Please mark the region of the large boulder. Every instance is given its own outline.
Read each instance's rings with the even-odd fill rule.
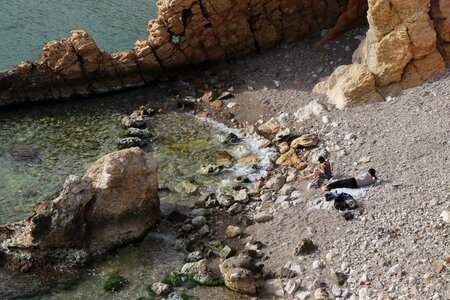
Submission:
[[[115,246],[120,245],[143,236],[147,229],[159,221],[159,201],[157,189],[157,163],[137,147],[108,154],[97,161],[91,166],[83,177],[69,176],[59,194],[50,196],[35,205],[30,215],[21,222],[0,226],[0,264],[10,269],[25,271],[30,268],[45,265],[77,266]]]

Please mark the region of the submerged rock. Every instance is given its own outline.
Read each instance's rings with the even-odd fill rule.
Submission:
[[[126,137],[128,138],[124,138],[118,139],[118,144],[119,148],[124,149],[124,148],[141,147],[145,145],[146,143],[141,138],[137,137]]]
[[[156,174],[157,166],[155,161],[137,147],[111,153],[97,160],[87,171],[83,177],[69,176],[59,194],[46,198],[34,206],[30,215],[24,220],[16,223],[0,226],[0,265],[10,269],[25,271],[31,268],[46,265],[57,265],[67,267],[83,265],[87,260],[103,253],[109,249],[140,237],[159,220],[159,209],[158,186]]]

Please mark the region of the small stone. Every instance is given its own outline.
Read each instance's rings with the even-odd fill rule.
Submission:
[[[435,261],[432,265],[433,270],[437,273],[439,273],[443,270],[444,266],[443,262],[439,261]]]
[[[167,284],[158,282],[153,284],[152,283],[151,289],[156,295],[161,296],[159,295],[164,295],[169,294],[172,290],[171,286]]]
[[[335,277],[335,280],[337,284],[341,286],[344,285],[348,278],[348,275],[345,274],[341,272],[336,272],[334,273]]]
[[[314,299],[317,300],[334,300],[335,298],[335,297],[331,291],[329,289],[325,288],[319,288],[315,290],[314,295]]]
[[[269,179],[266,183],[266,187],[272,190],[277,191],[281,189],[284,185],[286,182],[286,177],[282,175],[278,174],[273,177]]]
[[[295,256],[302,255],[307,255],[312,253],[317,250],[317,246],[309,239],[302,239],[295,248],[293,253]]]
[[[194,231],[194,226],[190,224],[184,224],[181,229],[183,230],[181,231],[188,233],[192,231],[193,229]]]
[[[300,265],[298,263],[291,261],[289,261],[282,267],[280,272],[280,276],[283,277],[291,278],[295,276],[300,275],[302,274],[302,270]]]
[[[317,145],[318,143],[318,138],[317,134],[305,134],[295,139],[291,142],[291,148],[297,149],[299,147],[312,147]]]
[[[270,140],[266,139],[262,139],[258,141],[257,144],[258,149],[260,149],[265,148],[270,146],[271,142]]]
[[[210,233],[210,229],[208,225],[206,224],[204,225],[200,228],[198,232],[200,236],[204,236],[209,234]]]
[[[231,215],[235,215],[241,212],[243,208],[242,204],[238,203],[236,203],[232,204],[228,209],[227,212]]]
[[[228,207],[234,204],[234,199],[233,197],[228,195],[220,194],[217,198],[217,200],[220,206],[224,207]]]
[[[342,292],[342,291],[340,287],[335,285],[336,286],[333,286],[331,290],[334,296],[339,297],[341,296]]]
[[[231,92],[229,91],[224,92],[216,98],[219,100],[224,100],[229,99],[234,97],[235,96],[231,93],[233,90]],[[231,103],[233,103],[232,101]]]
[[[264,223],[269,221],[273,219],[273,217],[272,213],[266,212],[261,212],[256,214],[255,213],[254,218],[255,222],[260,223]]]
[[[290,148],[288,143],[287,142],[283,142],[278,145],[278,146],[280,154],[286,153]]]
[[[321,261],[315,260],[314,262],[313,260],[312,268],[315,269],[323,269],[325,267],[325,263]]]
[[[328,116],[324,116],[322,117],[322,121],[325,125],[326,124],[330,123],[330,118]]]
[[[432,200],[430,202],[430,206],[435,206],[439,203],[438,202],[437,198],[432,198]]]
[[[199,251],[195,251],[190,253],[189,253],[187,258],[186,261],[189,262],[193,262],[198,261],[202,259],[203,259],[203,254]]]
[[[191,222],[196,228],[199,228],[205,224],[206,224],[206,218],[203,216],[198,216],[194,218],[193,218]]]
[[[450,212],[445,210],[441,213],[440,217],[443,219],[444,222],[449,223],[450,223]]]
[[[288,280],[288,281],[285,286],[284,289],[288,295],[293,295],[298,288],[298,286],[296,282],[292,280]]]
[[[198,209],[193,209],[191,212],[192,216],[201,216],[205,217],[209,215],[209,211],[207,209],[203,208],[196,208]]]
[[[232,108],[236,106],[236,103],[235,102],[231,102],[227,104],[227,108],[231,109]]]
[[[246,190],[244,189],[240,189],[234,196],[234,200],[237,202],[244,203],[244,204],[249,202],[249,198]]]
[[[263,202],[265,202],[271,200],[272,196],[272,193],[268,192],[266,193],[265,193],[260,196],[260,200]]]
[[[220,252],[219,251],[219,255],[222,259],[226,259],[230,257],[231,257],[231,256],[233,252],[233,251],[229,246],[225,246],[225,248],[224,246]]]
[[[280,124],[279,123],[276,119],[273,118],[271,119],[265,123],[259,126],[258,129],[261,135],[266,136],[266,137],[275,135],[279,132],[280,128]]]
[[[401,266],[398,264],[397,264],[393,266],[388,270],[387,274],[390,275],[394,275],[400,272],[401,272]]]
[[[242,229],[240,227],[236,226],[233,226],[231,225],[227,227],[226,232],[226,237],[230,239],[234,238],[238,236],[242,233]]]
[[[289,196],[294,190],[294,188],[290,185],[286,184],[279,190],[279,194],[285,196]]]
[[[202,95],[201,100],[201,101],[205,102],[209,102],[213,101],[216,96],[216,93],[213,91],[207,91]]]
[[[290,199],[290,197],[288,196],[281,196],[277,197],[277,198],[275,202],[276,204],[280,204]]]
[[[302,300],[306,300],[310,298],[311,293],[307,291],[302,291],[295,294],[295,299]]]
[[[220,100],[216,100],[209,102],[210,105],[216,108],[219,108],[223,106],[223,102]]]
[[[369,163],[371,161],[372,157],[370,156],[364,156],[360,158],[359,161],[361,163]]]

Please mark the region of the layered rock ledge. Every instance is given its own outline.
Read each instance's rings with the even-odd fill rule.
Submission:
[[[100,50],[90,35],[82,30],[72,31],[68,39],[50,42],[42,49],[42,58],[36,62],[23,62],[13,69],[0,74],[0,106],[48,100],[55,100],[82,97],[120,90],[125,88],[142,86],[151,82],[162,73],[181,66],[186,66],[243,55],[266,48],[270,48],[281,42],[292,42],[303,38],[325,27],[337,17],[339,6],[336,0],[253,0],[249,1],[229,0],[159,0],[158,5],[159,17],[148,23],[149,40],[138,40],[132,50],[111,54]]]
[[[82,178],[72,175],[67,178],[62,189],[57,195],[51,196],[35,205],[30,215],[24,220],[16,223],[0,226],[0,266],[13,270],[27,271],[32,268],[43,266],[59,266],[68,267],[81,266],[89,260],[112,248],[143,236],[148,229],[159,221],[159,204],[156,162],[139,148],[130,148],[105,155],[93,164]]]

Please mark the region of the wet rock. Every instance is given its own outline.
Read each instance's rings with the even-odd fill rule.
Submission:
[[[170,285],[163,283],[158,282],[153,284],[152,283],[151,289],[155,294],[159,296],[162,295],[166,295],[172,292],[172,288]]]
[[[199,261],[203,259],[203,255],[202,252],[198,251],[194,251],[194,252],[189,253],[188,257],[186,259],[187,262],[195,262]]]
[[[253,155],[249,155],[242,157],[238,159],[237,163],[240,164],[255,164],[259,162],[260,160],[257,156]]]
[[[219,277],[213,272],[209,269],[206,258],[197,262],[187,263],[181,268],[181,273],[190,276],[194,280],[199,283],[203,285],[216,285],[220,283]]]
[[[279,123],[276,119],[273,118],[258,127],[258,130],[260,134],[266,137],[269,137],[275,135],[279,132],[280,128],[280,124]]]
[[[225,138],[222,143],[225,144],[235,144],[240,142],[240,138],[235,134],[233,133],[229,133]]]
[[[295,248],[294,250],[294,254],[295,256],[302,255],[307,255],[312,253],[317,250],[317,247],[311,240],[307,239],[302,239]]]
[[[136,128],[132,127],[128,127],[130,128],[127,128],[127,135],[133,137],[137,137],[143,139],[149,138],[153,136],[152,135],[150,131],[147,128],[143,129]]]
[[[141,128],[145,126],[145,120],[143,116],[141,115],[137,115],[133,113],[132,115],[124,117],[122,120],[122,125],[126,128],[132,127],[135,128]]]
[[[118,144],[119,148],[123,149],[128,148],[137,147],[141,147],[145,145],[146,143],[145,141],[140,138],[136,137],[129,137],[125,138],[122,138],[118,139]]]
[[[209,211],[207,209],[203,208],[196,208],[198,209],[193,209],[191,212],[192,216],[201,216],[205,217],[209,215]]]
[[[254,218],[255,222],[260,223],[264,223],[269,221],[273,219],[273,214],[268,212],[260,212],[256,214],[255,213]]]
[[[231,196],[223,194],[220,194],[217,198],[217,200],[220,206],[224,207],[228,207],[234,204],[234,198]]]
[[[218,151],[215,153],[216,159],[216,163],[217,165],[221,165],[225,167],[231,167],[233,163],[234,159],[234,157],[227,152],[225,151]]]
[[[181,229],[182,229],[183,232],[187,233],[191,232],[196,228],[191,224],[184,224]]]
[[[296,148],[302,147],[306,148],[309,147],[313,147],[317,145],[318,143],[318,138],[317,134],[305,134],[295,139],[291,142],[291,148],[298,149]]]
[[[244,189],[242,189],[235,193],[234,198],[235,201],[240,203],[244,203],[244,204],[249,202],[249,198],[246,190]]]
[[[231,226],[228,226],[225,233],[227,238],[231,239],[236,237],[240,235],[242,233],[242,229],[240,227],[236,226],[235,226],[229,225]]]
[[[210,164],[209,165],[203,166],[200,167],[200,171],[198,171],[202,174],[217,174],[224,169],[224,165]]]
[[[256,265],[254,259],[248,256],[240,255],[225,260],[220,266],[220,270],[224,280],[226,286],[232,290],[240,293],[249,294],[253,295],[258,293],[264,282],[260,269]]]

